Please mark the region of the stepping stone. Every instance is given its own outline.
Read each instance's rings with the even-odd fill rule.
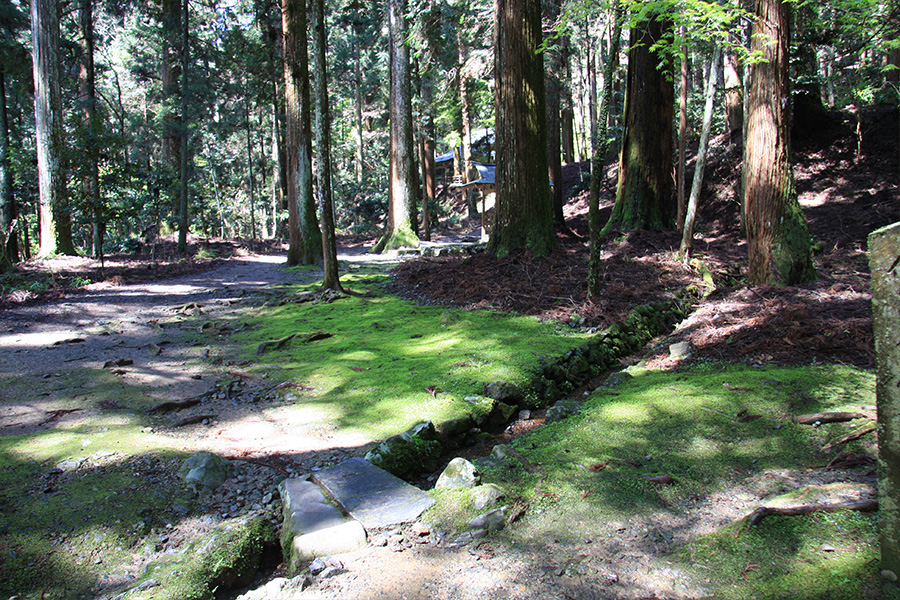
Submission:
[[[362,523],[365,528],[380,528],[414,521],[427,509],[435,503],[426,493],[359,457],[355,457],[313,475],[311,480],[322,486],[333,499],[352,517]]]
[[[280,486],[284,510],[284,525],[282,535],[282,545],[288,555],[284,557],[291,575],[297,573],[304,563],[319,557],[349,552],[362,548],[367,542],[366,533],[361,523],[347,518],[339,509],[328,501],[320,489],[312,482],[300,479],[287,479]]]

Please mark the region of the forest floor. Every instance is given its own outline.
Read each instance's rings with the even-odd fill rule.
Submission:
[[[558,249],[548,257],[518,256],[500,259],[482,253],[465,259],[428,258],[407,260],[393,270],[391,292],[422,302],[469,308],[491,308],[557,320],[571,327],[602,328],[624,317],[634,306],[662,299],[692,283],[711,292],[668,342],[688,340],[696,347],[691,361],[718,361],[760,365],[845,364],[868,369],[874,366],[866,235],[900,218],[896,110],[872,111],[864,123],[861,155],[851,122],[835,115],[814,137],[796,140],[796,174],[800,197],[816,247],[817,282],[789,288],[749,288],[743,281],[748,254],[739,229],[739,206],[734,192],[741,169],[738,151],[715,143],[701,202],[694,257],[713,273],[714,289],[705,283],[696,266],[686,266],[677,258],[678,236],[667,232],[613,232],[604,241],[605,289],[601,300],[587,298],[586,192],[577,193],[567,204],[568,224],[573,233],[558,235]],[[102,272],[94,261],[78,257],[29,262],[0,290],[1,376],[22,378],[25,384],[4,389],[0,437],[49,430],[63,423],[101,418],[115,403],[92,410],[57,410],[56,400],[78,386],[60,374],[78,367],[102,369],[128,354],[131,362],[121,368],[136,390],[151,389],[158,400],[183,399],[216,392],[222,379],[241,377],[225,343],[219,355],[206,354],[182,333],[166,333],[181,326],[177,315],[206,311],[212,320],[241,303],[245,295],[260,294],[275,284],[313,280],[318,273],[277,269],[279,258],[251,253],[229,242],[196,242],[207,259],[179,260],[164,241],[150,255],[108,257]],[[321,426],[312,413],[299,423],[262,422],[242,408],[241,415],[201,439],[181,432],[186,449],[211,449],[234,457],[277,446],[308,467],[342,458],[374,441]],[[323,597],[389,597],[397,579],[408,581],[408,598],[433,597],[434,590],[415,590],[415,581],[423,575],[458,580],[460,594],[472,580],[472,567],[487,590],[498,567],[531,564],[539,558],[510,557],[498,562],[475,548],[451,567],[437,556],[410,562],[409,552],[386,557],[384,548],[379,559],[361,557],[354,568],[371,570],[357,582],[366,584],[366,593],[346,587],[352,579],[320,591]],[[287,472],[285,464],[263,469],[247,463],[244,484],[256,477],[263,486]],[[637,357],[654,366],[675,366],[666,348]],[[212,510],[227,513],[235,498],[234,490],[216,496]],[[567,166],[568,188],[579,188],[584,165]],[[358,260],[363,242],[345,239],[346,260]],[[611,168],[603,200],[604,215],[612,209]],[[741,510],[722,501],[720,519],[731,519]],[[97,590],[98,594],[122,582],[111,578]],[[215,405],[217,412],[230,410],[230,398]],[[468,597],[482,597],[475,586]],[[207,372],[212,357],[216,372]]]

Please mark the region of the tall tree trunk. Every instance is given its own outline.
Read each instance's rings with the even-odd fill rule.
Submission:
[[[616,200],[612,215],[604,228],[604,233],[614,227],[625,229],[667,229],[674,225],[676,209],[672,187],[674,86],[663,63],[665,59],[651,50],[653,45],[668,35],[672,25],[663,15],[655,14],[636,26],[631,33],[624,114],[624,125]]]
[[[363,127],[363,80],[361,66],[360,34],[358,32],[354,39],[355,60],[354,64],[356,84],[355,95],[356,123],[356,162],[355,166],[356,180],[358,185],[363,184],[364,150]]]
[[[162,38],[160,73],[164,108],[159,171],[162,175],[163,192],[165,199],[170,205],[171,214],[179,214],[180,200],[175,182],[180,171],[181,163],[180,159],[182,126],[178,103],[180,71],[177,40],[182,30],[180,14],[181,10],[179,0],[161,0]]]
[[[590,250],[588,284],[588,292],[590,296],[598,296],[602,293],[603,269],[601,251],[600,192],[606,159],[609,148],[609,137],[608,133],[609,117],[613,96],[613,80],[621,43],[621,36],[624,14],[617,0],[611,8],[613,19],[613,28],[610,41],[609,56],[604,66],[604,83],[599,121],[598,143],[593,153],[591,165],[591,179],[589,203]]]
[[[433,137],[427,135],[423,137],[422,152],[423,190],[423,238],[426,242],[431,240],[431,213],[430,205],[433,203],[436,196],[436,175],[435,152],[435,143]],[[433,123],[431,128],[433,134]]]
[[[249,204],[251,227],[251,241],[257,240],[257,230],[255,202],[255,193],[256,189],[254,172],[253,167],[252,142],[252,133],[251,129],[249,100],[245,97],[246,137],[247,165],[249,196]]]
[[[323,288],[338,291],[343,291],[339,278],[333,205],[331,163],[331,120],[328,97],[326,55],[327,37],[325,26],[324,0],[312,0],[311,14],[313,21],[311,25],[312,34],[313,64],[316,117],[315,129],[318,202],[320,208],[324,271],[323,280]]]
[[[183,0],[182,11],[182,32],[181,81],[180,96],[181,100],[179,181],[180,187],[178,253],[187,255],[187,236],[189,228],[189,217],[188,213],[189,199],[189,159],[190,145],[187,113],[188,101],[189,42],[189,0]]]
[[[566,224],[563,209],[564,202],[562,185],[561,140],[561,121],[560,117],[562,65],[560,43],[555,43],[548,46],[545,51],[547,61],[545,77],[546,93],[546,127],[547,131],[548,175],[551,185],[551,199],[554,224],[558,231],[572,233]],[[560,15],[560,0],[549,0],[543,3],[547,20],[554,27]]]
[[[574,103],[572,91],[571,62],[571,43],[568,35],[563,34],[560,47],[563,75],[561,86],[561,101],[560,119],[562,160],[565,164],[575,162],[574,133]]]
[[[487,250],[500,256],[527,249],[536,255],[547,254],[556,246],[548,178],[543,59],[538,49],[542,42],[540,0],[494,0],[495,15],[496,131],[497,142],[496,191],[497,205],[494,226]]]
[[[15,226],[16,212],[12,186],[12,173],[9,158],[9,126],[7,116],[5,76],[5,68],[0,64],[0,273],[8,272],[19,259],[18,252],[17,236]]]
[[[379,252],[404,247],[416,247],[420,244],[416,231],[416,177],[414,161],[415,146],[413,140],[410,61],[405,18],[405,0],[388,0],[388,21],[390,36],[390,173],[389,181],[390,193],[390,204],[388,228],[383,238],[376,246],[375,251]]]
[[[763,60],[751,66],[743,165],[743,184],[749,259],[748,277],[752,285],[789,285],[815,279],[807,226],[798,201],[791,161],[789,53],[790,43],[790,4],[783,0],[755,0],[756,19],[753,24],[751,51],[760,53]]]
[[[457,35],[458,65],[458,85],[461,111],[462,159],[461,170],[463,184],[470,183],[472,174],[470,109],[468,93],[467,47],[463,35],[465,21],[461,17]],[[473,191],[469,186],[465,190],[469,217],[478,214],[477,205],[474,200]]]
[[[305,0],[281,0],[284,51],[287,164],[286,169],[288,183],[287,187],[289,244],[287,265],[314,264],[322,257],[321,234],[318,227],[312,184],[310,105],[310,89],[307,48],[307,17]]]
[[[698,203],[705,170],[708,144],[711,130],[719,62],[722,50],[717,47],[713,52],[706,91],[704,113],[699,147],[695,162],[695,167],[691,191],[684,222],[682,240],[680,246],[680,253],[683,260],[687,263],[693,248],[693,232]]]
[[[96,110],[93,17],[93,0],[79,0],[79,21],[81,32],[81,61],[79,73],[79,90],[82,118],[85,134],[85,148],[84,159],[87,163],[82,184],[82,189],[86,206],[90,207],[92,220],[92,244],[94,257],[102,261],[105,224],[100,196],[99,181],[98,135],[99,131]]]
[[[71,223],[66,192],[64,152],[64,119],[60,86],[60,69],[58,47],[60,36],[58,5],[54,0],[33,0],[31,4],[31,17],[33,41],[33,64],[35,91],[35,124],[40,204],[40,253],[45,256],[57,253],[75,255],[75,250],[72,238]]]
[[[742,69],[735,56],[727,50],[724,55],[724,78],[726,130],[730,144],[735,144],[740,138],[743,131],[743,96]]]
[[[676,183],[677,211],[676,228],[683,231],[684,220],[686,207],[685,192],[686,171],[687,121],[688,97],[687,89],[688,84],[687,45],[682,45],[681,50],[679,98],[679,122],[678,145],[678,156],[676,170]],[[686,29],[682,25],[681,32],[682,36],[686,36]]]

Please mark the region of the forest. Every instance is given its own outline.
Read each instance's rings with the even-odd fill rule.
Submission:
[[[900,204],[900,4],[893,0],[373,0],[0,0],[0,593],[21,598],[187,599],[412,598],[899,598],[900,464],[896,338]],[[410,485],[431,507],[411,518],[364,528],[361,548],[342,548],[343,532],[302,523],[289,481],[326,489],[329,475],[363,458]],[[204,452],[223,462],[221,481],[198,484],[193,461]],[[329,491],[314,507],[337,505],[339,519],[358,519],[339,494]],[[306,535],[328,537],[323,550],[302,548]],[[472,481],[447,486],[461,463]]]

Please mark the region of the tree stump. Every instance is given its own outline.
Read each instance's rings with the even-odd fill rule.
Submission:
[[[886,580],[896,582],[900,573],[900,302],[900,221],[870,234],[868,240],[873,299],[873,323],[877,361],[877,408],[879,455],[879,485],[882,575]]]

